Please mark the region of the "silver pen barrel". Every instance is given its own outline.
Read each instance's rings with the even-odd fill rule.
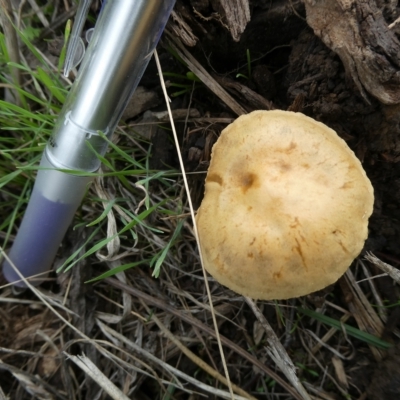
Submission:
[[[85,193],[90,178],[80,175],[73,175],[73,171],[94,172],[99,168],[100,162],[95,152],[103,155],[107,148],[107,143],[98,131],[110,138],[130,98],[137,86],[157,44],[176,0],[112,0],[107,2],[99,18],[79,72],[63,107],[41,161],[41,167],[46,168],[39,170],[29,203],[16,238],[8,255],[11,261],[25,278],[40,275],[30,283],[37,285],[43,281],[50,269],[59,246]],[[6,279],[20,287],[26,286],[10,262],[4,261],[3,272]],[[72,170],[71,174],[56,169]]]
[[[110,137],[142,75],[150,59],[174,4],[174,0],[113,0],[107,2],[96,26],[77,79],[69,95],[51,140],[46,150],[49,159],[56,167],[96,171],[99,164],[86,142],[88,141],[98,153],[104,154],[107,144],[98,134],[98,130]],[[75,151],[65,151],[73,147]]]

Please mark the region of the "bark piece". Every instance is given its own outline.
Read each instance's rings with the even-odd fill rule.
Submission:
[[[236,95],[243,103],[249,105],[246,108],[249,112],[260,109],[261,110],[269,110],[274,109],[273,104],[268,100],[248,87],[244,85],[237,81],[232,80],[228,77],[221,77],[214,75],[215,80],[224,88],[233,95]]]
[[[250,20],[250,13],[249,0],[219,0],[217,4],[215,0],[213,0],[212,3],[214,8],[218,9],[219,14],[225,19],[225,23],[234,41],[238,42],[247,25]]]
[[[170,34],[167,29],[168,35],[171,41],[169,43],[170,46],[187,65],[190,70],[215,94],[235,113],[238,115],[247,114],[246,110],[223,89],[221,85],[217,83],[215,79],[211,76],[197,60],[194,56],[188,52],[186,48]]]
[[[191,28],[184,20],[180,14],[175,11],[172,11],[170,20],[168,24],[169,27],[176,36],[179,37],[186,46],[192,47],[196,45],[198,41],[197,36],[193,32]]]
[[[393,32],[389,30],[381,11],[377,6],[374,0],[306,0],[307,23],[313,28],[316,35],[320,37],[326,45],[339,55],[348,73],[352,78],[363,96],[367,101],[367,96],[365,90],[385,104],[400,104],[400,43]]]

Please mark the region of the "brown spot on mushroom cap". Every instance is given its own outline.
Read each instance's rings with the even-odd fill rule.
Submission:
[[[241,174],[239,180],[240,180],[239,185],[241,185],[243,193],[245,193],[251,188],[255,189],[253,188],[259,187],[259,179],[257,175],[253,173],[249,172],[244,172],[246,173]]]
[[[223,180],[220,175],[216,174],[210,174],[207,179],[208,179],[209,184],[211,182],[215,182],[220,185],[224,184],[223,183]]]
[[[305,295],[334,283],[346,270],[361,250],[367,237],[368,219],[372,212],[373,202],[373,189],[359,161],[341,138],[330,128],[302,114],[276,111],[257,111],[240,117],[223,131],[212,151],[212,157],[206,181],[205,196],[197,216],[197,221],[202,253],[206,269],[219,282],[241,294],[260,299],[283,299]]]

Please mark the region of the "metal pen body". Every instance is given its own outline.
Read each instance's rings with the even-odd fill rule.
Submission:
[[[107,2],[97,24],[75,83],[69,95],[49,145],[46,150],[48,157],[55,167],[93,171],[98,170],[99,162],[87,144],[88,140],[98,153],[104,154],[107,144],[98,134],[98,130],[110,137],[142,75],[150,59],[171,11],[175,0],[115,0]]]
[[[176,0],[113,0],[106,3],[97,23],[78,75],[65,102],[41,161],[41,166],[53,170],[39,170],[32,194],[18,233],[8,256],[24,277],[45,273],[50,269],[61,241],[64,236],[83,197],[90,178],[79,175],[73,175],[72,171],[95,172],[101,164],[95,153],[102,155],[106,152],[107,143],[98,131],[110,138],[152,55]],[[7,260],[3,265],[3,274],[9,282],[15,282],[21,279]],[[42,275],[31,284],[38,285],[46,277]],[[63,172],[55,169],[71,170],[72,174]],[[15,284],[24,288],[25,283],[20,281]]]

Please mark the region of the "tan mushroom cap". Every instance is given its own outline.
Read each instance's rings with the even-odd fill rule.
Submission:
[[[338,280],[361,251],[368,234],[368,221],[373,209],[373,189],[359,161],[347,145],[332,129],[302,114],[275,110],[277,111],[256,111],[240,117],[226,128],[213,148],[211,161],[206,180],[204,198],[197,215],[198,228],[205,268],[217,281],[240,294],[259,299],[285,299],[301,296],[322,289]]]

